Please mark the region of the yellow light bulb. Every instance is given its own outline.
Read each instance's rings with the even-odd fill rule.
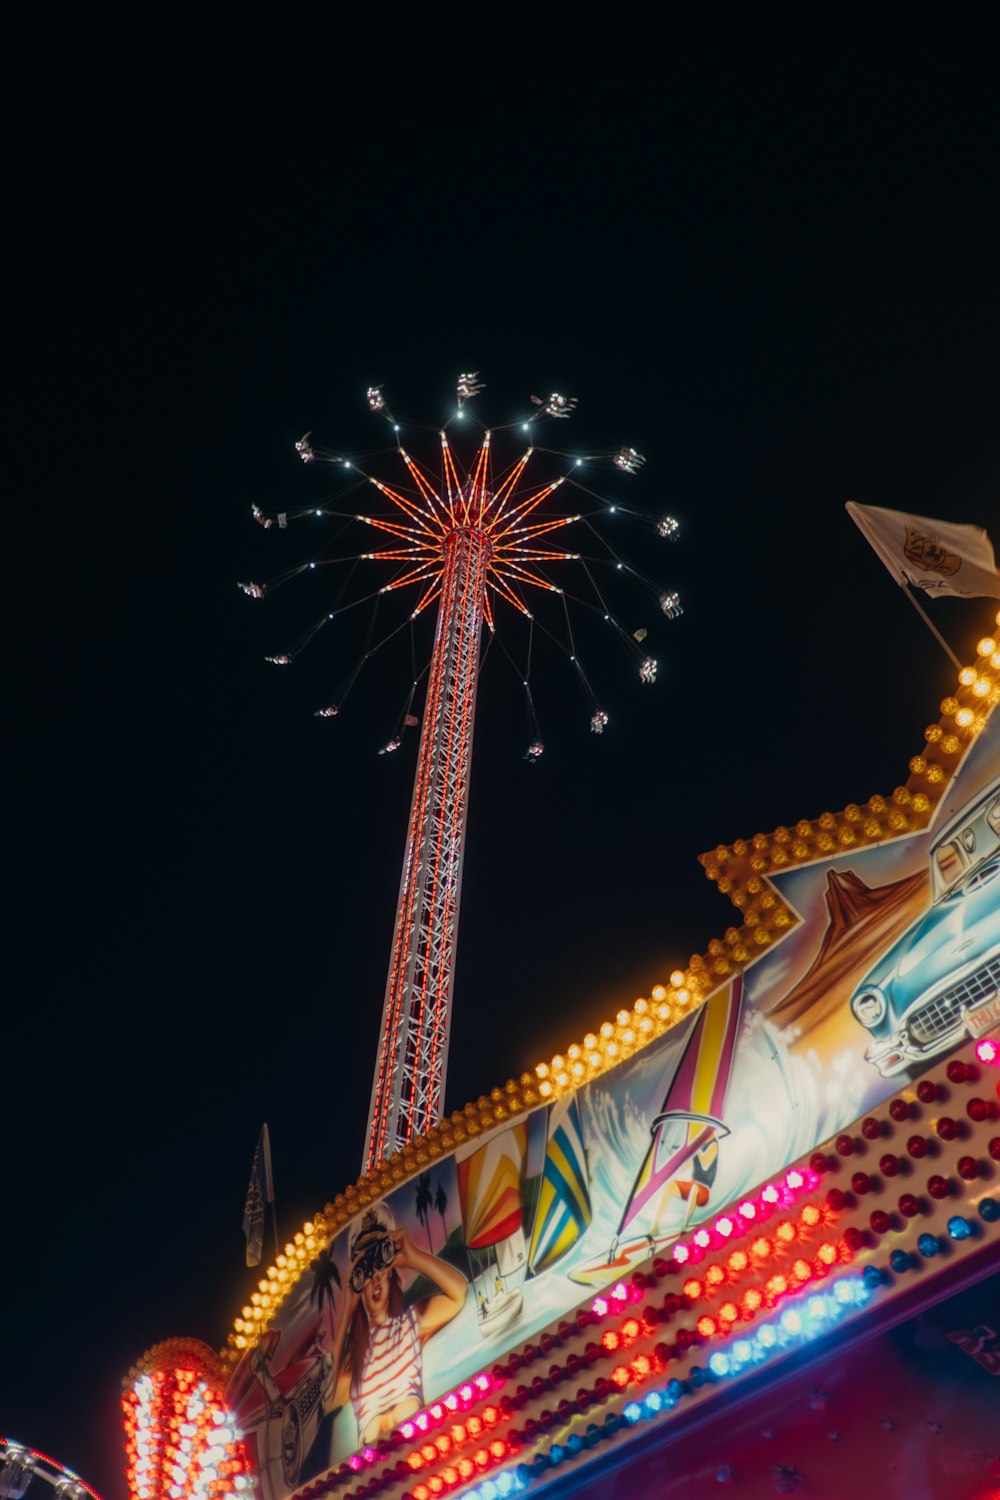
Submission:
[[[977,649],[977,654],[985,657],[989,656],[997,650],[997,641],[991,637],[984,637],[978,642]]]

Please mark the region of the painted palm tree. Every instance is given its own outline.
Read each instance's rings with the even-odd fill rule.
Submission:
[[[321,1314],[325,1302],[327,1304],[330,1338],[332,1347],[334,1336],[334,1308],[335,1298],[334,1285],[340,1289],[341,1277],[333,1257],[333,1247],[332,1242],[317,1256],[313,1269],[313,1282],[310,1294],[310,1301],[316,1304]]]
[[[434,1207],[441,1219],[442,1225],[442,1246],[447,1242],[447,1231],[445,1219],[445,1214],[448,1203],[448,1197],[443,1185],[439,1179],[437,1186],[434,1202]]]
[[[427,1171],[420,1174],[416,1181],[416,1212],[419,1220],[424,1226],[429,1248],[433,1253],[433,1246],[429,1226],[429,1218],[433,1203],[431,1187],[431,1173]]]

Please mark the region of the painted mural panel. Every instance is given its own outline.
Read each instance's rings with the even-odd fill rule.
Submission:
[[[386,1433],[623,1274],[879,1103],[966,1037],[994,1028],[1000,1018],[1000,718],[995,718],[967,758],[927,832],[792,870],[773,882],[803,921],[743,976],[719,988],[688,1021],[590,1085],[459,1149],[366,1211],[329,1245],[297,1285],[272,1328],[236,1369],[229,1391],[237,1419],[255,1450],[265,1500],[274,1500]]]

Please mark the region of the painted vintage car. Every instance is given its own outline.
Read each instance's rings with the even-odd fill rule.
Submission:
[[[855,991],[850,1002],[853,1015],[871,1034],[865,1057],[886,1077],[917,1068],[968,1035],[978,1036],[1000,1021],[1000,782],[999,778],[945,826],[929,851],[932,905],[875,964]]]
[[[295,1347],[279,1351],[283,1331],[271,1328],[264,1334],[259,1345],[245,1356],[231,1378],[226,1397],[251,1451],[251,1459],[265,1498],[284,1495],[298,1483],[303,1462],[316,1438],[333,1381],[332,1359],[315,1328]]]

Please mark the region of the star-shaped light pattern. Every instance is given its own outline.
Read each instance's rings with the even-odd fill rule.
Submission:
[[[437,433],[439,459],[434,472],[405,447],[380,385],[367,389],[368,409],[394,431],[394,476],[368,471],[368,456],[344,457],[317,446],[308,432],[294,445],[303,463],[332,465],[347,481],[340,497],[321,506],[269,515],[255,505],[254,519],[268,530],[309,515],[338,518],[345,529],[357,523],[388,541],[346,557],[323,550],[266,584],[241,583],[245,594],[258,601],[297,573],[346,564],[352,565],[331,606],[298,640],[266,657],[275,666],[288,667],[320,629],[348,610],[370,602],[371,622],[361,655],[334,698],[316,711],[317,718],[336,718],[364,665],[395,636],[410,626],[412,674],[407,698],[380,755],[401,750],[407,729],[421,726],[420,749],[372,1098],[366,1171],[433,1125],[439,1114],[447,1052],[461,866],[483,627],[495,634],[498,609],[508,606],[528,624],[527,651],[520,664],[501,641],[501,652],[516,670],[526,700],[528,724],[526,763],[536,764],[545,750],[531,688],[532,641],[535,625],[566,654],[585,695],[589,728],[600,735],[610,721],[579,658],[570,604],[582,606],[604,620],[632,658],[640,683],[654,684],[659,663],[648,647],[646,623],[620,621],[595,574],[603,567],[641,586],[650,617],[680,615],[679,600],[625,561],[594,523],[599,519],[631,514],[667,540],[676,537],[678,523],[669,517],[655,518],[601,496],[583,480],[590,465],[636,475],[645,461],[634,447],[575,456],[531,442],[537,422],[569,420],[578,405],[573,396],[531,397],[536,410],[525,420],[504,424],[530,436],[501,464],[494,459],[494,433],[478,424],[468,405],[485,387],[476,371],[458,377],[454,415]],[[378,640],[373,629],[381,597],[411,591],[408,613]],[[437,627],[431,660],[418,672],[413,625],[433,605],[437,606]],[[387,564],[391,574],[359,599],[346,596],[356,565]],[[561,534],[572,528],[599,541],[597,557],[567,548]],[[555,567],[576,564],[584,577],[584,599],[569,593]],[[388,508],[342,509],[343,499],[360,491],[374,492]],[[556,596],[556,619],[537,619],[534,606],[540,595]],[[453,442],[448,430],[454,422],[462,431],[481,426],[474,443]],[[586,497],[584,508],[557,507],[563,493]],[[425,679],[422,717],[414,699]]]

